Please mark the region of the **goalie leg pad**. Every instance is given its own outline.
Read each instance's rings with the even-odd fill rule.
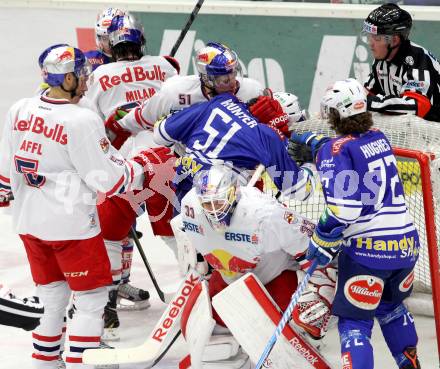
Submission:
[[[250,364],[247,355],[240,350],[238,342],[229,334],[212,335],[216,324],[214,318],[213,320],[211,302],[207,281],[202,281],[194,288],[182,313],[181,330],[189,349],[191,359],[185,358],[178,367],[183,368],[201,369],[204,368],[222,368],[229,369],[248,368]]]
[[[372,320],[356,320],[339,317],[338,327],[341,341],[341,356],[343,368],[352,369],[373,369],[374,365],[373,350],[371,343],[370,344],[371,332],[374,321]]]
[[[212,334],[215,325],[215,321],[212,317],[212,311],[208,288],[206,281],[202,281],[195,286],[182,313],[181,329],[189,350],[192,361],[192,368],[197,369],[202,368],[202,359],[204,349]]]
[[[416,347],[418,340],[413,318],[411,314],[402,303],[398,304],[394,304],[381,302],[376,312],[376,317],[381,327],[382,333],[390,351],[399,367],[406,359],[404,352],[409,347]]]
[[[259,280],[253,274],[249,273],[233,283],[213,297],[213,306],[244,350],[250,356],[251,362],[258,362],[260,356],[274,332],[282,316],[280,310]],[[297,333],[291,325],[287,324],[270,355],[271,369],[278,369],[285,368],[294,369],[317,368],[331,368],[327,362],[313,346]]]

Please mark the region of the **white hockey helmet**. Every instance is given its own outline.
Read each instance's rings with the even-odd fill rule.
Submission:
[[[338,111],[340,118],[345,118],[362,113],[367,112],[367,98],[365,89],[356,79],[350,78],[349,79],[338,81],[329,87],[326,92],[321,101],[321,118],[327,118],[331,109],[334,109]]]
[[[98,14],[95,26],[95,38],[96,44],[99,50],[100,50],[104,53],[109,56],[111,55],[109,40],[108,29],[111,23],[113,18],[118,15],[123,15],[126,13],[122,10],[117,8],[109,7]]]
[[[52,86],[58,86],[63,85],[65,74],[72,72],[78,79],[82,77],[87,77],[91,74],[92,69],[90,64],[81,50],[70,46],[66,44],[56,44],[45,49],[39,57],[39,64],[45,84],[46,83]]]
[[[237,189],[239,182],[239,174],[231,168],[225,165],[220,165],[216,164],[207,170],[202,170],[195,176],[194,181],[197,196],[203,209],[204,213],[215,230],[222,231],[230,224],[231,219],[238,197],[238,193]]]
[[[300,106],[299,101],[297,96],[291,93],[285,92],[273,92],[273,98],[277,100],[280,104],[283,110],[289,117],[289,125],[293,125],[294,123],[303,121],[307,119],[308,117],[306,110],[302,110]]]

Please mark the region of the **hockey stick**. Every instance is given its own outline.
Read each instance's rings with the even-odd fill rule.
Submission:
[[[254,369],[261,369],[263,366],[274,346],[278,338],[282,333],[283,330],[286,325],[291,319],[291,315],[293,310],[297,303],[299,298],[304,290],[311,276],[317,267],[319,262],[315,259],[309,268],[304,278],[293,295],[290,302],[282,316],[280,321],[275,331],[267,344],[256,365]]]
[[[159,297],[164,303],[169,303],[171,300],[174,294],[167,294],[162,291],[159,286],[151,268],[144,252],[142,246],[138,237],[135,230],[132,227],[130,230],[130,235],[133,239],[140,254],[144,264],[151,279]]]
[[[198,1],[188,19],[187,22],[182,30],[171,51],[170,54],[171,57],[174,57],[183,40],[197,15],[204,1],[205,0],[198,0]]]
[[[249,187],[253,187],[259,179],[265,170],[265,166],[263,164],[259,164],[255,170],[255,171],[246,186]]]
[[[189,296],[199,281],[201,277],[199,273],[191,269],[183,280],[176,293],[144,343],[138,346],[129,348],[103,349],[89,349],[84,351],[82,360],[84,364],[102,365],[137,363],[142,362],[145,369],[153,367],[166,353],[178,337],[180,333],[180,322],[183,310],[188,300]]]

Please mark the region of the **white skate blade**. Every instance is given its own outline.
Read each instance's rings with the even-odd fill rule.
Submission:
[[[149,300],[136,301],[132,301],[124,298],[119,298],[118,296],[117,306],[117,310],[120,311],[137,311],[144,310],[150,307],[151,305],[149,301]]]
[[[108,342],[111,341],[119,341],[120,339],[119,328],[104,328],[104,331],[101,337],[101,340],[104,341]]]

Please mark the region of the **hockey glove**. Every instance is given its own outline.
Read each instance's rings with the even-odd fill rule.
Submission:
[[[310,146],[304,144],[300,144],[290,139],[288,143],[288,148],[287,148],[289,156],[300,166],[305,163],[313,163],[314,161],[311,148]]]
[[[296,154],[299,150],[297,145],[306,146],[310,147],[313,162],[316,162],[316,157],[319,150],[324,144],[331,139],[322,135],[318,135],[312,132],[306,132],[301,134],[293,133],[289,141],[289,147],[291,147],[291,151]],[[309,157],[305,157],[305,159],[309,159]]]
[[[108,138],[109,138],[112,144],[116,149],[120,149],[127,139],[131,136],[130,132],[122,127],[118,122],[122,118],[129,113],[125,110],[121,109],[116,109],[114,113],[109,116],[105,123],[105,126]]]
[[[323,232],[316,228],[310,240],[309,245],[306,256],[307,260],[316,259],[318,260],[318,264],[324,266],[328,265],[338,254],[342,245],[343,237],[342,231],[345,227],[341,226],[335,228],[329,233]]]
[[[268,96],[259,96],[255,102],[250,102],[249,109],[252,114],[262,123],[266,124],[276,129],[286,136],[290,138],[290,132],[288,126],[289,120],[289,116],[283,110],[279,102],[276,100]]]
[[[12,192],[10,192],[6,194],[0,194],[0,207],[8,207],[10,204],[10,202],[13,198]]]

